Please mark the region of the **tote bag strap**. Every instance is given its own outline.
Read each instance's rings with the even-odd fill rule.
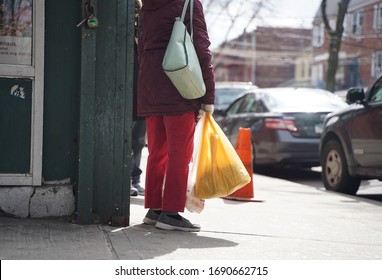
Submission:
[[[192,41],[193,39],[193,16],[194,0],[185,0],[185,3],[183,8],[181,17],[181,21],[184,22],[185,16],[187,10],[188,4],[190,7],[190,28],[191,32],[190,36]]]

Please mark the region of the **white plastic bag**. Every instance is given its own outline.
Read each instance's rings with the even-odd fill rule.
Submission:
[[[187,190],[186,209],[191,212],[200,213],[204,208],[205,201],[196,197],[195,198],[194,189],[196,181],[197,165],[201,144],[203,128],[205,121],[205,112],[201,112],[202,116],[198,122],[195,129],[194,138],[194,147],[192,160],[189,166],[189,172]]]

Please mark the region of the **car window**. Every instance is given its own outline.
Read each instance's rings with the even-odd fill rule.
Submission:
[[[242,98],[238,100],[233,103],[227,112],[227,115],[232,115],[236,114],[244,101],[244,98]]]
[[[250,97],[252,98],[248,100],[246,110],[245,112],[257,113],[261,113],[266,111],[264,106],[263,102],[254,95]]]
[[[246,90],[245,88],[237,88],[232,87],[228,88],[216,88],[215,91],[215,104],[218,105],[222,105],[226,104],[227,105],[232,103],[238,96],[240,94]]]
[[[372,101],[378,102],[376,101],[382,101],[382,79],[380,79],[374,86],[372,89],[372,91],[370,99]]]
[[[262,101],[263,100],[257,100],[253,107],[253,112],[259,113],[263,113],[268,111],[266,107]]]
[[[256,108],[258,103],[254,97],[249,103],[247,109],[246,113],[247,112],[256,112]]]
[[[238,110],[239,113],[245,113],[250,112],[252,107],[256,100],[255,101],[255,96],[251,94],[247,94],[243,99],[244,99],[242,103]]]

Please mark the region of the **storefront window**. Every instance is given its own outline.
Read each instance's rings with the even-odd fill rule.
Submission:
[[[0,64],[23,65],[32,65],[32,49],[33,27],[33,0],[0,0]]]
[[[0,0],[0,185],[41,185],[42,179],[42,144],[44,80],[44,60],[45,8],[45,0]]]

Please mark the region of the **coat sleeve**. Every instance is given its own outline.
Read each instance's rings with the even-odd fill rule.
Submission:
[[[193,26],[193,39],[195,48],[198,56],[202,71],[204,80],[206,87],[206,94],[202,97],[201,102],[205,104],[214,104],[215,98],[215,88],[214,73],[213,68],[211,62],[212,55],[210,49],[210,42],[204,15],[203,7],[200,0],[194,0]]]

